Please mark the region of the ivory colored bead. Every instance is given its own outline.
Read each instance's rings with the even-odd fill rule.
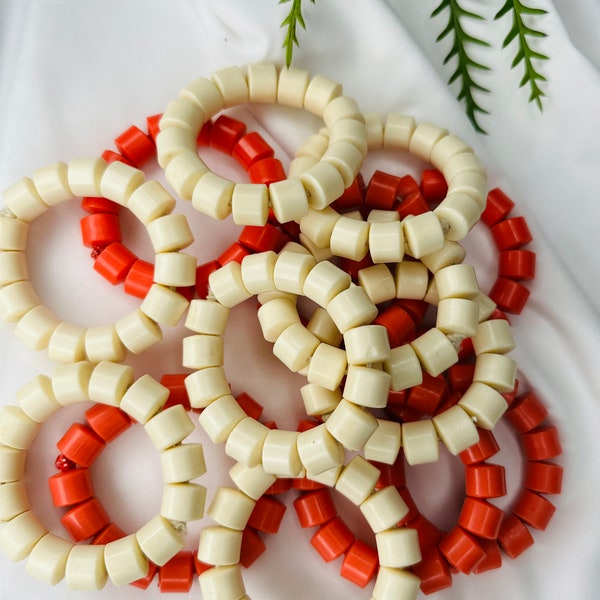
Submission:
[[[377,113],[367,113],[365,116],[365,123],[367,130],[367,137],[368,149],[373,150],[377,150],[383,148],[383,124],[380,115]]]
[[[268,342],[275,342],[286,329],[295,324],[300,325],[300,319],[296,307],[295,302],[282,298],[277,298],[267,302],[260,307],[257,313],[263,336]]]
[[[374,490],[380,475],[379,469],[359,455],[355,455],[342,470],[335,484],[336,490],[346,497],[355,505],[360,506],[372,494]]]
[[[392,527],[402,520],[408,512],[409,508],[395,486],[387,486],[370,495],[367,499],[360,504],[360,510],[365,517],[371,528],[376,534]]]
[[[455,154],[447,160],[441,169],[446,181],[450,181],[458,174],[462,172],[474,171],[486,174],[478,158],[471,152],[464,152]]]
[[[10,405],[0,408],[0,444],[19,450],[24,450],[28,449],[40,428],[42,426],[28,417],[21,408]]]
[[[158,566],[162,566],[167,562],[184,547],[185,542],[183,534],[179,531],[166,519],[160,515],[156,515],[136,532],[135,536],[142,552],[148,559]]]
[[[423,297],[423,301],[427,304],[437,307],[440,301],[437,291],[436,283],[434,279],[430,279],[428,283],[427,292]]]
[[[274,103],[277,97],[278,75],[275,65],[271,64],[254,63],[247,66],[247,82],[249,93],[249,100],[252,102],[263,103]]]
[[[66,566],[68,557],[75,544],[53,534],[49,533],[41,538],[32,550],[27,561],[26,568],[26,572],[37,579],[51,585],[55,585],[64,579],[66,571]]]
[[[32,221],[42,214],[48,209],[48,205],[42,200],[35,188],[33,181],[30,178],[26,177],[18,181],[2,192],[6,207],[20,220],[27,223]]]
[[[417,355],[424,370],[434,377],[438,375],[457,362],[458,358],[457,350],[447,336],[438,329],[432,328],[427,331],[410,343],[413,349]]]
[[[299,455],[303,466],[313,474],[317,474],[342,464],[344,459],[344,453],[343,448],[327,430],[324,423],[313,428],[300,433],[297,438],[297,446]]]
[[[273,274],[275,285],[278,290],[299,295],[303,293],[304,284],[307,276],[316,263],[315,259],[311,256],[290,251],[282,251],[277,258]]]
[[[316,164],[317,161],[321,159],[329,144],[329,136],[322,132],[310,135],[298,148],[296,152],[296,158],[309,158],[314,159],[312,164]]]
[[[408,150],[411,138],[416,127],[415,120],[411,117],[395,113],[393,113],[388,116],[384,126],[383,137],[383,148],[389,150]]]
[[[439,171],[449,159],[457,153],[472,152],[471,147],[466,144],[463,140],[452,134],[439,138],[439,140],[435,143],[430,155],[429,160]]]
[[[26,416],[38,423],[42,423],[61,407],[57,400],[52,389],[52,381],[47,375],[38,375],[30,382],[18,390],[16,395],[17,403]]]
[[[398,221],[390,221],[388,222],[371,222],[369,233],[369,247],[371,257],[374,263],[383,263],[398,262],[402,261],[404,254],[404,232],[402,224]]]
[[[41,304],[34,307],[21,317],[16,326],[14,332],[16,336],[20,339],[31,349],[35,351],[41,350],[47,347],[53,332],[60,323],[60,319],[45,306]]]
[[[380,325],[364,325],[347,330],[343,335],[344,345],[346,350],[348,363],[351,365],[366,365],[378,362],[382,362],[389,358],[391,352],[390,347],[389,340],[386,328]]]
[[[100,590],[104,588],[108,578],[104,556],[105,547],[102,545],[78,545],[76,544],[68,555],[65,575],[66,585],[69,590],[76,591]]]
[[[238,462],[229,471],[229,475],[238,488],[245,494],[254,500],[258,500],[271,485],[276,481],[277,477],[273,474],[267,473],[261,463],[253,467],[250,467]]]
[[[473,378],[473,382],[480,382],[486,384],[502,393],[506,393],[514,390],[516,375],[516,361],[506,355],[491,353],[482,353],[477,356]]]
[[[41,302],[32,284],[28,281],[20,281],[8,285],[0,289],[0,319],[7,322],[14,322],[20,319],[33,308],[41,304]]]
[[[354,327],[370,323],[377,315],[377,308],[371,301],[364,290],[358,286],[352,286],[336,295],[329,303],[326,308],[336,326],[342,334]]]
[[[365,148],[367,143],[366,137],[361,137],[360,144],[349,141],[339,140],[332,141],[325,152],[322,157],[322,162],[332,165],[337,171],[341,177],[345,188],[350,187],[360,171],[363,161],[365,155],[360,148]],[[361,130],[363,125],[359,124]]]
[[[487,353],[504,354],[514,349],[515,344],[510,325],[505,319],[492,319],[478,324],[476,334],[471,338],[476,355]]]
[[[237,565],[214,567],[205,571],[199,576],[199,581],[203,600],[245,600],[245,589],[241,572],[241,567]]]
[[[116,322],[115,326],[117,334],[126,349],[135,354],[139,354],[161,341],[163,337],[161,327],[138,308]]]
[[[268,189],[265,184],[257,184],[237,183],[232,193],[231,208],[234,223],[239,224],[259,226],[264,226],[267,221],[268,215],[268,204],[269,198]]]
[[[316,384],[332,391],[337,389],[346,371],[347,363],[347,356],[344,350],[325,343],[320,343],[315,350],[310,360],[308,368],[307,379],[309,383]]]
[[[299,220],[300,231],[313,241],[316,246],[324,248],[328,247],[333,229],[334,225],[340,217],[339,213],[330,207],[326,207],[321,210],[317,210],[313,208],[309,208],[307,214]]]
[[[214,335],[224,335],[230,309],[215,301],[203,299],[195,299],[191,301],[186,319],[185,326],[192,331],[203,334]]]
[[[280,104],[297,108],[302,108],[304,105],[304,101],[309,82],[309,73],[304,70],[291,67],[280,69],[277,92],[277,102]]]
[[[149,565],[148,559],[143,553],[134,534],[125,537],[107,544],[104,548],[105,563],[108,574],[113,584],[117,586],[122,586],[147,576]]]
[[[207,510],[207,515],[220,525],[236,530],[242,530],[245,528],[256,502],[240,490],[225,486],[220,486],[216,491],[210,504]]]
[[[441,249],[424,256],[420,259],[430,272],[435,274],[441,269],[448,266],[458,264],[462,262],[466,255],[465,249],[456,242],[446,239],[444,245]]]
[[[106,360],[118,362],[123,361],[126,355],[126,349],[119,337],[114,324],[91,327],[86,330],[84,340],[86,356],[89,361],[93,363],[97,363]]]
[[[231,394],[227,394],[222,396],[211,403],[203,410],[199,417],[199,423],[214,443],[221,443],[226,441],[233,430],[241,420],[245,418],[246,414]]]
[[[25,466],[27,454],[25,451],[17,449],[4,445],[0,445],[0,483],[5,483],[19,480],[23,478],[25,473]]]
[[[389,223],[391,222],[396,223],[400,223],[400,215],[397,211],[391,210],[377,209],[373,209],[369,211],[366,221],[372,224],[377,223]]]
[[[22,251],[26,250],[29,225],[25,222],[14,217],[0,216],[0,250],[7,251]]]
[[[476,443],[479,438],[478,432],[472,419],[461,406],[456,405],[433,417],[433,422],[439,437],[452,454],[456,455]]]
[[[194,190],[200,179],[210,172],[208,166],[194,153],[188,151],[184,151],[174,156],[167,164],[165,170],[165,175],[167,180],[178,195],[184,199],[189,200],[193,197]]]
[[[128,388],[123,397],[120,404],[121,409],[138,422],[145,424],[158,412],[167,401],[169,394],[169,389],[162,385],[147,373],[139,378]]]
[[[354,99],[344,96],[339,96],[328,103],[323,113],[323,119],[327,128],[331,129],[335,122],[344,119],[354,119],[364,124],[364,117],[358,105]]]
[[[307,471],[305,477],[310,480],[328,487],[333,487],[343,469],[342,466],[338,466],[331,469],[329,469],[318,474],[313,474]]]
[[[300,389],[306,413],[311,416],[319,416],[328,414],[334,410],[339,403],[342,397],[339,387],[331,389],[316,384],[311,382]],[[310,366],[309,368],[309,378],[310,376]]]
[[[411,572],[403,569],[380,567],[378,573],[373,592],[372,600],[392,600],[400,598],[408,600],[416,600],[419,593],[420,585],[420,578]]]
[[[311,208],[320,210],[325,208],[342,195],[345,188],[345,182],[338,169],[335,165],[323,160],[310,167],[299,175],[301,181],[308,194],[308,201]]]
[[[158,284],[153,284],[147,294],[140,306],[140,310],[150,318],[159,323],[168,326],[175,326],[179,323],[189,304],[188,300],[182,295],[168,287]]]
[[[479,427],[490,430],[493,429],[508,407],[507,403],[503,396],[495,389],[483,383],[477,382],[473,382],[463,395],[457,405],[461,407],[469,414]]]
[[[377,419],[372,414],[361,407],[347,400],[342,399],[325,423],[329,432],[346,448],[350,450],[360,450],[378,427]]]
[[[328,261],[316,263],[310,271],[305,279],[302,293],[323,308],[327,307],[333,298],[343,291],[349,288],[351,281],[351,277],[341,269]]]
[[[421,554],[417,532],[417,530],[409,527],[397,527],[376,533],[376,543],[378,551],[380,565],[384,567],[406,567],[420,562],[421,558]]]
[[[454,241],[462,240],[479,220],[482,211],[482,207],[480,203],[470,195],[462,192],[453,192],[448,194],[444,200],[435,208],[433,212],[441,222],[447,239]]]
[[[298,453],[297,442],[299,434],[298,432],[282,430],[270,430],[265,438],[262,453],[262,466],[267,473],[271,473],[280,477],[294,477],[298,475],[303,467]]]
[[[331,237],[330,242],[331,251],[336,255],[358,261],[362,260],[367,255],[370,224],[366,222],[344,216],[337,220],[334,226]]]
[[[68,165],[61,161],[36,170],[33,175],[33,180],[37,191],[43,202],[51,206],[62,202],[72,198],[73,194],[69,186],[68,179]]]
[[[204,113],[207,119],[219,112],[224,108],[224,101],[222,96],[215,84],[210,80],[204,77],[199,77],[180,91],[179,96],[190,100],[199,106]]]
[[[14,481],[16,482],[5,483],[0,485],[0,521],[9,521],[18,515],[26,511],[30,510],[30,504],[25,485],[23,481]]]
[[[415,261],[402,261],[397,264],[395,274],[395,288],[396,297],[402,299],[409,299],[422,300],[427,292],[429,281],[429,275],[427,269],[423,263]]]
[[[190,100],[185,98],[178,98],[169,102],[165,109],[160,122],[160,129],[163,130],[172,127],[178,127],[194,131],[199,130],[206,118],[203,112],[198,106]]]
[[[2,286],[19,281],[23,281],[28,279],[29,275],[26,256],[24,252],[4,251],[0,253],[0,286]]]
[[[448,334],[455,333],[463,335],[467,337],[472,337],[477,331],[479,312],[479,307],[477,303],[469,299],[457,298],[444,298],[438,302],[437,308],[436,327],[444,333]]]
[[[275,182],[270,184],[269,189],[270,199],[275,218],[280,223],[284,223],[300,219],[308,213],[309,205],[307,192],[300,178],[297,177]]]
[[[89,397],[89,385],[94,368],[89,362],[81,361],[76,363],[61,365],[55,368],[52,377],[52,390],[56,399],[61,405],[65,406],[78,403],[84,398]]]
[[[449,193],[463,193],[471,196],[478,203],[480,210],[484,210],[486,202],[488,186],[486,173],[473,171],[465,171],[455,174],[449,182]]]
[[[350,144],[359,150],[361,156],[365,156],[367,149],[367,142],[366,127],[364,123],[364,119],[360,121],[353,118],[344,118],[333,123],[329,131],[330,135],[330,145],[342,142]]]
[[[397,458],[401,444],[401,428],[400,423],[382,419],[378,419],[378,427],[365,444],[364,449],[364,455],[366,459],[390,465],[394,464]]]
[[[77,325],[65,322],[61,322],[54,330],[50,338],[48,346],[48,355],[51,360],[63,363],[71,363],[80,361],[85,359],[85,329]]]
[[[0,549],[9,560],[17,562],[29,556],[34,547],[42,537],[48,533],[46,529],[40,522],[33,512],[27,511],[17,516],[7,523],[3,527],[0,531]]]
[[[333,254],[330,247],[324,248],[319,248],[304,234],[300,232],[299,236],[299,241],[315,259],[318,263],[319,262],[330,260],[333,256]]]
[[[217,300],[226,307],[230,308],[242,302],[251,296],[250,292],[246,289],[243,283],[240,263],[232,261],[215,271],[209,275],[209,286],[210,290]]]
[[[319,75],[315,75],[309,82],[304,99],[304,108],[308,111],[318,116],[322,117],[325,109],[330,102],[342,94],[342,85],[336,82]]]
[[[191,286],[195,284],[196,266],[196,257],[182,252],[167,252],[163,253],[158,253],[155,258],[154,277],[155,282],[166,286],[179,287]]]
[[[101,196],[126,206],[129,198],[134,190],[138,188],[144,182],[145,178],[143,171],[130,166],[120,161],[115,161],[108,165],[103,174],[100,183],[100,188]]]
[[[320,341],[336,347],[342,342],[342,334],[337,327],[329,314],[324,308],[318,307],[313,313],[306,326],[308,330],[316,336]]]
[[[386,264],[378,264],[372,266],[363,268],[358,271],[358,283],[365,291],[371,301],[377,305],[396,298],[396,285],[394,277]]]
[[[426,212],[415,216],[411,215],[405,218],[403,222],[403,229],[408,251],[415,258],[419,258],[426,255],[441,249],[444,244],[444,232],[440,223],[436,215],[431,212]]]
[[[161,130],[156,137],[157,160],[160,166],[165,170],[175,157],[185,153],[191,159],[195,157],[198,170],[203,172],[205,167],[204,163],[198,156],[196,150],[196,141],[194,136],[190,130],[178,127],[171,127]],[[187,201],[192,197],[186,197]]]
[[[190,336],[183,339],[183,348],[182,363],[184,367],[192,369],[199,369],[222,366],[224,361],[224,341],[222,337],[202,334]]]
[[[252,294],[256,295],[264,292],[271,291],[275,288],[274,273],[276,263],[278,256],[273,250],[259,253],[247,255],[242,259],[241,266],[241,275],[244,287]]]
[[[211,75],[211,79],[221,94],[224,100],[224,107],[228,107],[246,103],[249,98],[248,87],[244,73],[236,66],[231,66],[216,71]]]
[[[497,306],[495,302],[487,295],[480,291],[477,295],[473,296],[473,299],[478,303],[479,307],[479,321],[482,322],[488,319],[493,313]]]
[[[420,122],[415,128],[409,142],[409,152],[427,162],[431,162],[431,154],[435,146],[440,140],[448,135],[448,131],[430,123],[424,122]]]
[[[262,458],[263,448],[266,437],[270,429],[258,421],[244,415],[232,429],[226,440],[225,451],[227,455],[242,464],[252,467],[260,463]]]
[[[319,340],[305,327],[300,323],[294,323],[284,330],[276,340],[273,346],[273,354],[293,372],[297,372],[307,366],[310,358],[319,344]]]
[[[194,188],[192,195],[192,206],[198,211],[218,220],[222,220],[231,214],[232,206],[232,200],[235,184],[228,180],[214,173],[209,171],[201,177]]]
[[[239,561],[242,538],[242,531],[232,529],[220,526],[210,526],[205,528],[201,531],[197,556],[200,561],[207,564],[223,566],[228,565],[236,565]]]
[[[182,405],[175,405],[159,412],[146,422],[144,428],[154,446],[161,451],[174,446],[179,443],[194,430],[194,425]]]
[[[436,431],[432,421],[428,419],[411,422],[406,422],[402,424],[402,443],[404,455],[408,463],[412,465],[435,462],[439,459],[439,445]]]
[[[342,396],[347,400],[355,404],[371,408],[383,408],[387,405],[388,395],[391,388],[391,375],[385,371],[367,366],[354,365],[350,364],[348,368]]]
[[[103,361],[94,367],[89,378],[88,387],[88,397],[92,401],[118,407],[127,389],[134,382],[134,372],[132,366],[115,363],[108,361]]]
[[[175,483],[163,485],[163,490],[160,514],[167,519],[175,521],[193,521],[203,518],[206,495],[206,488],[202,485],[191,483]]]
[[[230,389],[223,369],[219,367],[211,367],[194,372],[186,378],[185,383],[192,408],[203,408],[222,396],[230,394]]]
[[[174,213],[155,218],[147,226],[147,231],[155,253],[173,251],[182,249],[192,244],[194,240],[187,218],[182,213]]]
[[[100,184],[102,176],[107,166],[106,160],[99,158],[75,158],[69,162],[67,174],[68,184],[73,196],[78,197],[87,197],[85,196],[97,197],[101,196]]]
[[[161,469],[164,483],[178,483],[188,481],[196,478],[202,475],[206,472],[206,468],[203,449],[203,445],[196,443],[188,443],[186,444],[177,444],[160,452],[160,457]]]
[[[421,364],[416,352],[411,345],[407,344],[390,349],[390,357],[384,363],[384,368],[391,376],[391,390],[398,391],[405,389],[421,384],[423,379]]]

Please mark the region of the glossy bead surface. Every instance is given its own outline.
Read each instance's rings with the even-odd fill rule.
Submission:
[[[86,539],[92,536],[109,524],[110,518],[101,504],[98,499],[94,497],[79,504],[67,511],[61,518],[61,522],[73,540],[78,542]]]
[[[89,428],[79,423],[74,423],[61,439],[57,443],[57,447],[61,453],[77,464],[84,467],[90,467],[105,447],[106,443]]]
[[[355,536],[341,518],[336,516],[332,519],[320,527],[310,540],[311,545],[317,550],[325,562],[331,562],[346,552],[355,540]]]

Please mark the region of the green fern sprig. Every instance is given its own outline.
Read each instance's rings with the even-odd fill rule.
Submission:
[[[307,29],[305,23],[302,13],[302,0],[280,0],[278,4],[284,4],[292,1],[292,5],[288,14],[279,27],[286,27],[287,29],[285,38],[282,46],[286,51],[286,65],[289,69],[292,61],[294,45],[299,46],[297,35],[297,26],[300,25],[303,29]],[[314,4],[316,0],[310,0]]]
[[[486,47],[490,47],[489,43],[466,32],[462,26],[461,19],[466,18],[478,20],[483,20],[482,16],[462,8],[457,0],[442,0],[436,9],[432,12],[431,17],[436,17],[445,10],[449,10],[448,22],[444,30],[438,35],[436,42],[439,42],[452,33],[454,37],[452,47],[442,63],[447,64],[452,58],[456,57],[457,61],[456,69],[448,81],[449,86],[460,79],[460,90],[457,96],[458,100],[465,102],[466,113],[474,128],[481,133],[486,133],[480,125],[477,119],[478,113],[489,114],[478,102],[475,96],[477,92],[489,93],[488,89],[473,79],[472,70],[490,71],[489,67],[475,60],[469,55],[468,48],[470,44]]]
[[[535,102],[541,112],[543,110],[542,99],[545,95],[538,83],[547,81],[546,77],[536,69],[534,61],[549,60],[548,56],[532,49],[529,44],[528,37],[541,38],[547,37],[545,33],[527,26],[524,19],[525,15],[534,16],[539,16],[547,14],[547,10],[526,6],[519,0],[507,0],[495,16],[495,20],[499,19],[511,10],[513,14],[513,22],[510,30],[503,42],[504,49],[516,38],[518,42],[518,51],[511,65],[511,69],[523,62],[524,74],[520,82],[519,87],[529,84],[530,91],[529,102]]]

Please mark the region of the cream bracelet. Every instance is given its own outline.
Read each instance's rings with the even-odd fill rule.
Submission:
[[[59,162],[36,171],[32,179],[25,177],[7,189],[3,195],[8,209],[0,217],[0,319],[16,323],[15,334],[34,350],[47,349],[50,359],[65,363],[85,360],[95,363],[105,360],[122,362],[128,351],[139,354],[162,339],[161,325],[175,326],[188,308],[188,300],[155,274],[152,287],[140,307],[113,324],[86,328],[61,320],[43,305],[29,279],[26,252],[29,224],[51,207],[76,196],[102,196],[130,209],[146,227],[154,248],[156,260],[169,265],[168,274],[176,270],[190,286],[195,283],[196,258],[179,251],[194,242],[186,217],[182,214],[171,213],[176,202],[157,181],[145,181],[143,172],[120,162],[107,163],[102,159],[82,159],[73,159],[69,164]]]
[[[182,549],[184,543],[183,530],[186,522],[203,518],[206,493],[204,486],[183,479],[173,472],[186,465],[173,465],[170,454],[187,450],[182,442],[194,429],[193,423],[181,405],[162,410],[170,391],[147,374],[134,381],[132,367],[106,361],[96,365],[80,362],[57,367],[52,376],[39,375],[17,393],[18,405],[7,405],[0,410],[0,448],[3,457],[2,484],[10,484],[18,493],[2,495],[0,511],[6,524],[0,531],[0,548],[11,561],[27,560],[26,572],[41,580],[55,585],[64,578],[70,590],[97,590],[103,588],[108,578],[118,587],[146,577],[150,562],[164,564]],[[89,401],[118,407],[133,419],[142,424],[165,464],[162,501],[159,513],[135,533],[110,543],[97,545],[77,545],[49,532],[32,510],[23,482],[27,452],[44,423],[62,407],[84,402]],[[61,448],[84,465],[94,460],[106,443],[88,428],[77,428],[61,441]],[[194,469],[194,478],[205,472],[203,456],[196,456],[198,467]]]
[[[200,77],[181,90],[179,97],[167,105],[160,123],[161,131],[156,138],[158,159],[170,184],[183,199],[190,200],[196,209],[217,219],[223,219],[233,212],[233,221],[239,224],[265,225],[270,207],[277,221],[283,223],[299,219],[307,214],[309,208],[323,209],[339,197],[358,173],[367,150],[367,132],[362,114],[355,100],[342,95],[342,85],[320,76],[311,77],[307,71],[294,68],[278,70],[275,64],[250,64],[244,71],[234,66],[216,71],[208,78]],[[198,156],[196,140],[203,124],[218,112],[247,102],[260,103],[276,103],[286,106],[304,109],[322,118],[331,134],[323,157],[300,175],[269,184],[236,184],[213,173]]]

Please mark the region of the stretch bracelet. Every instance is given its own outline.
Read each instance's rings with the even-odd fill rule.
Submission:
[[[357,175],[367,150],[367,132],[362,114],[355,100],[342,95],[342,85],[317,75],[313,77],[306,71],[294,68],[278,70],[274,64],[251,64],[243,71],[235,66],[215,71],[209,79],[200,77],[181,90],[178,98],[169,103],[160,122],[161,131],[157,137],[158,160],[170,184],[183,199],[190,200],[194,208],[217,219],[223,219],[232,213],[235,224],[265,225],[270,207],[279,223],[283,223],[301,218],[312,207],[318,209],[326,207],[338,197]],[[259,103],[276,103],[290,107],[302,108],[322,118],[331,133],[326,153],[320,161],[299,176],[277,181],[270,184],[236,184],[213,173],[197,155],[196,140],[203,123],[222,110],[248,102]]]
[[[194,425],[182,407],[177,405],[162,411],[170,391],[147,374],[134,381],[131,367],[105,361],[95,365],[83,362],[58,366],[51,377],[39,375],[18,392],[18,404],[6,406],[0,411],[0,443],[5,459],[2,492],[2,513],[7,523],[0,532],[0,548],[11,561],[28,558],[26,570],[36,578],[54,584],[65,578],[67,587],[74,590],[95,590],[103,588],[108,578],[119,587],[147,576],[151,563],[164,564],[182,549],[183,543],[181,528],[186,521],[202,518],[206,489],[185,479],[177,483],[165,481],[160,512],[134,534],[105,544],[91,545],[77,545],[49,532],[31,510],[23,480],[27,452],[44,422],[60,408],[85,401],[117,406],[130,417],[143,425],[153,444],[161,454],[188,450],[181,442],[193,431]],[[76,463],[88,468],[107,443],[89,427],[73,427],[59,444],[61,452]],[[82,512],[70,521],[76,531],[84,535],[82,528],[87,526]],[[103,512],[85,505],[94,504],[93,500],[83,503],[85,514],[96,520]],[[202,452],[196,445],[195,475],[204,470]]]
[[[175,326],[188,308],[188,300],[171,288],[170,272],[175,271],[185,284],[194,285],[196,262],[195,257],[179,251],[194,241],[185,215],[172,213],[175,201],[157,181],[144,181],[144,173],[121,162],[106,163],[103,159],[75,159],[68,164],[60,162],[36,171],[32,179],[25,177],[3,192],[8,211],[0,217],[0,319],[17,323],[14,333],[34,350],[47,349],[50,359],[65,363],[86,360],[95,363],[105,360],[122,362],[128,351],[139,354],[162,339],[161,325]],[[59,319],[42,303],[29,279],[26,254],[29,224],[51,207],[73,196],[102,196],[128,208],[145,224],[154,248],[157,261],[167,268],[155,271],[152,287],[140,307],[113,324],[86,328]],[[153,212],[148,207],[162,205],[161,211]],[[110,268],[126,268],[117,261]]]

